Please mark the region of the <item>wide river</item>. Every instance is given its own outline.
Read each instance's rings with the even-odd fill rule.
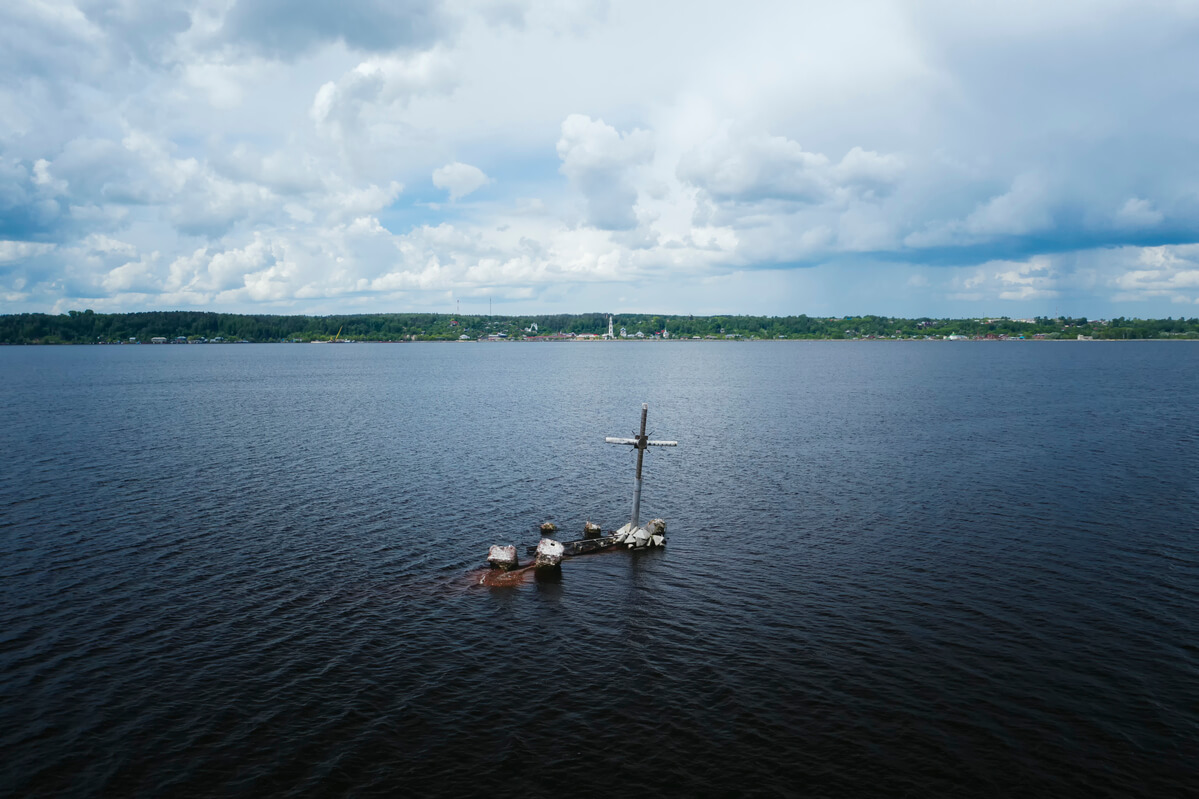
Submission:
[[[0,347],[0,794],[15,796],[576,796],[1181,796],[1199,789],[1199,343],[659,342],[648,343]],[[491,543],[536,544],[540,522],[554,521],[573,539],[589,519],[613,530],[629,518],[633,453],[602,439],[633,434],[645,401],[651,433],[680,445],[647,453],[642,517],[667,520],[667,547],[649,552],[617,551],[567,560],[560,580],[489,589],[475,584]]]

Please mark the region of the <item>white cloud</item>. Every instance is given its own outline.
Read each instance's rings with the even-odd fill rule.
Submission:
[[[536,305],[574,285],[599,293],[624,281],[668,280],[674,297],[718,288],[720,277],[803,266],[836,297],[845,267],[864,262],[903,272],[890,284],[929,301],[943,292],[1006,302],[1191,302],[1194,257],[1174,242],[1199,240],[1189,131],[1199,120],[1192,98],[1199,78],[1174,66],[1190,55],[1183,36],[1196,17],[1176,4],[1017,2],[1002,13],[979,7],[863,2],[714,6],[697,15],[683,3],[582,2],[548,5],[509,0],[350,1],[334,11],[273,0],[134,0],[95,4],[17,1],[0,7],[0,118],[0,258],[5,310],[54,307],[75,297],[238,307],[432,302],[433,293],[506,292]],[[434,203],[422,191],[430,177],[452,202]],[[879,303],[898,301],[878,280]],[[928,285],[907,284],[913,268]]]
[[[33,176],[32,180],[34,184],[55,195],[61,195],[67,192],[69,185],[67,181],[53,178],[50,171],[50,162],[45,159],[38,159],[34,164]]]
[[[1007,193],[995,197],[979,207],[966,218],[963,228],[966,233],[974,236],[1017,235],[1044,229],[1052,222],[1047,209],[1045,182],[1035,175],[1025,174],[1017,177]]]
[[[903,174],[904,164],[900,156],[869,151],[859,146],[852,147],[838,163],[833,163],[826,154],[807,151],[797,142],[778,135],[737,135],[726,126],[719,134],[683,155],[679,162],[678,173],[680,178],[703,189],[718,201],[755,202],[774,200],[819,204],[835,200],[845,201],[855,194],[885,193],[892,189]]]
[[[991,261],[957,275],[951,281],[948,296],[954,299],[973,302],[984,300],[1019,301],[1035,301],[1052,299],[1060,296],[1060,287],[1063,281],[1069,279],[1055,259],[1047,256],[1037,256],[1024,261]]]
[[[141,260],[128,262],[112,270],[102,278],[101,285],[107,291],[113,293],[140,293],[145,294],[154,293],[164,288],[156,269],[157,253],[153,253]]]
[[[757,136],[735,144],[725,135],[700,151],[687,154],[680,163],[679,178],[701,187],[718,200],[794,199],[803,202],[819,202],[827,197],[829,189],[824,175],[829,161],[824,155],[805,152],[798,143],[776,136]]]
[[[400,183],[393,181],[382,187],[372,184],[358,188],[347,188],[329,197],[330,214],[335,218],[353,217],[377,213],[395,201],[404,188]]]
[[[1114,219],[1117,225],[1128,228],[1150,228],[1158,225],[1164,220],[1164,215],[1153,207],[1153,203],[1141,198],[1133,197],[1128,199],[1116,213]]]
[[[491,181],[482,170],[475,166],[458,162],[452,162],[433,171],[432,178],[433,183],[437,188],[449,191],[451,201],[455,201],[472,193]]]
[[[587,223],[604,230],[627,230],[636,226],[637,218],[634,208],[637,200],[637,190],[630,171],[649,161],[653,153],[653,145],[649,132],[638,129],[622,134],[602,120],[573,113],[561,123],[561,134],[556,147],[561,162],[560,171],[583,196],[587,207]]]
[[[922,230],[909,234],[904,241],[907,246],[915,248],[975,244],[997,238],[1021,235],[1045,230],[1052,225],[1052,217],[1049,209],[1051,200],[1046,182],[1037,175],[1025,173],[1016,177],[1008,191],[982,202],[964,219],[931,222]]]
[[[81,242],[83,250],[90,253],[124,257],[129,258],[136,257],[138,251],[136,246],[128,242],[119,240],[103,234],[96,233],[88,236]]]
[[[1118,301],[1143,301],[1157,299],[1164,299],[1174,302],[1199,302],[1199,246],[1189,245],[1181,247],[1148,247],[1135,250],[1135,260],[1129,264],[1130,268],[1114,277],[1111,284],[1119,291],[1114,298]]]
[[[43,255],[56,249],[54,244],[17,241],[8,241],[0,240],[0,263],[19,261],[38,255]]]
[[[245,97],[243,85],[247,79],[248,66],[240,64],[230,64],[208,61],[186,64],[183,70],[184,83],[202,94],[214,109],[231,109],[241,105]]]
[[[363,61],[336,81],[329,81],[320,87],[312,102],[310,114],[321,132],[334,137],[357,136],[362,134],[358,127],[386,121],[388,117],[402,111],[414,97],[431,94],[448,94],[457,85],[458,78],[452,58],[443,50],[431,50],[408,57],[380,56]]]

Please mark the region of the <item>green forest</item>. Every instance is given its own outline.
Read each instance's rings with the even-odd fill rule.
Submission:
[[[333,340],[371,342],[481,340],[550,340],[607,333],[608,316],[602,313],[505,316],[460,316],[419,313],[333,315],[329,316],[234,314],[191,311],[164,311],[108,314],[74,310],[58,315],[29,313],[0,315],[0,344],[106,344],[151,343],[157,339],[174,343],[305,342]],[[1199,338],[1199,318],[1089,320],[1085,318],[975,319],[901,318],[869,315],[844,317],[776,316],[682,316],[643,314],[622,314],[612,317],[615,331],[635,340],[646,338],[745,340],[790,339],[844,340],[967,337],[1077,340],[1079,336],[1097,339],[1148,339]]]

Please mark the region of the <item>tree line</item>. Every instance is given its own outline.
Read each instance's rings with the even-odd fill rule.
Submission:
[[[191,311],[160,311],[109,314],[75,310],[59,315],[31,313],[0,315],[0,344],[78,344],[149,343],[153,339],[217,342],[309,342],[337,338],[358,341],[431,341],[501,337],[512,339],[607,333],[609,315],[601,313],[501,316],[418,313],[332,315],[328,316],[237,314]],[[1030,320],[996,319],[904,318],[868,315],[841,317],[716,315],[712,316],[620,314],[613,316],[613,328],[631,337],[651,337],[668,332],[672,338],[767,339],[845,339],[946,337],[950,335],[1074,339],[1079,335],[1100,339],[1199,338],[1199,318],[1090,320],[1086,318],[1040,317]]]

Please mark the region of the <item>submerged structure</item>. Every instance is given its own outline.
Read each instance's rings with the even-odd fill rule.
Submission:
[[[633,438],[606,437],[604,442],[613,444],[630,445],[636,450],[636,468],[631,520],[616,532],[617,543],[628,543],[631,547],[646,546],[660,546],[664,544],[665,521],[661,523],[661,532],[653,532],[640,526],[640,507],[642,484],[642,470],[644,454],[649,446],[675,447],[678,441],[651,441],[646,433],[648,403],[643,403],[639,434]],[[658,527],[653,522],[650,526]]]
[[[631,446],[636,452],[636,465],[631,514],[629,521],[614,532],[604,535],[601,527],[589,521],[584,525],[584,538],[562,543],[550,537],[558,530],[555,524],[548,522],[541,525],[542,538],[536,547],[530,547],[527,553],[534,556],[533,563],[521,566],[515,546],[494,545],[488,552],[488,563],[493,573],[484,575],[479,583],[487,585],[504,585],[513,583],[517,573],[532,569],[541,574],[558,573],[563,558],[624,546],[631,549],[664,546],[666,523],[663,519],[654,519],[642,526],[640,522],[640,511],[642,487],[642,470],[645,451],[650,447],[675,447],[679,442],[667,440],[650,440],[646,432],[648,403],[642,403],[639,433],[631,438],[605,437],[605,443]]]

